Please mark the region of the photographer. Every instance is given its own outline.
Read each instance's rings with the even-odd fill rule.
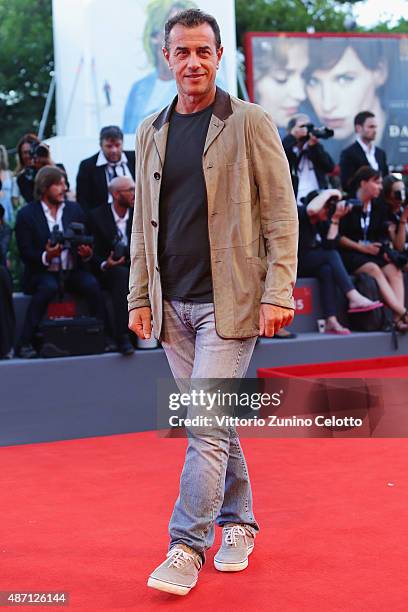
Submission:
[[[58,293],[63,282],[65,288],[83,295],[87,300],[90,314],[104,320],[103,296],[96,278],[86,270],[86,262],[92,258],[93,252],[89,238],[84,236],[81,244],[81,237],[72,240],[72,245],[67,245],[61,232],[67,233],[74,223],[84,224],[84,216],[80,206],[76,203],[65,201],[66,185],[64,174],[59,168],[48,166],[39,170],[35,179],[35,194],[36,200],[24,207],[18,212],[16,224],[16,238],[21,257],[25,265],[23,281],[23,288],[26,293],[33,294],[27,312],[18,352],[19,357],[32,358],[37,355],[32,345],[35,331],[45,312],[48,304]]]
[[[133,215],[133,209],[135,193],[135,185],[132,177],[116,177],[110,182],[109,191],[113,200],[109,207],[105,204],[90,210],[89,215],[90,232],[95,236],[95,246],[93,260],[95,272],[103,288],[109,291],[112,299],[116,330],[116,339],[119,351],[126,356],[132,354],[134,350],[129,338],[127,298],[129,281],[129,269],[130,257],[129,248]]]
[[[333,171],[335,165],[332,159],[320,143],[318,139],[325,139],[333,136],[333,131],[326,128],[316,129],[306,114],[296,115],[289,121],[287,129],[288,133],[283,140],[283,145],[290,167],[293,187],[298,205],[301,205],[302,199],[312,191],[325,189],[329,186],[327,174]]]
[[[305,277],[311,276],[319,279],[323,311],[326,322],[326,333],[345,335],[350,333],[349,329],[342,326],[336,317],[336,284],[348,299],[349,307],[348,312],[366,312],[382,306],[380,302],[373,302],[359,293],[353,285],[337,250],[339,239],[339,220],[349,213],[349,208],[341,198],[341,192],[330,188],[319,193],[313,191],[305,200],[305,206],[298,206],[299,228],[298,277]]]
[[[406,252],[408,211],[405,186],[403,181],[392,175],[388,175],[383,180],[383,189],[380,200],[386,208],[386,213],[389,221],[388,230],[391,242],[393,248],[400,252]]]
[[[26,203],[34,201],[34,185],[36,174],[42,167],[49,166],[54,166],[59,168],[64,173],[67,189],[69,191],[69,185],[65,169],[62,164],[55,164],[51,157],[49,146],[45,143],[40,142],[34,134],[26,134],[19,142],[17,146],[17,151],[19,159],[19,166],[21,169],[17,175],[17,183],[21,195]]]
[[[382,181],[380,172],[368,166],[364,166],[357,171],[350,184],[351,190],[356,192],[360,205],[354,206],[348,215],[341,220],[340,227],[340,243],[342,259],[350,274],[366,273],[375,279],[384,302],[393,312],[394,324],[397,331],[404,332],[408,331],[408,314],[405,308],[403,275],[397,260],[393,261],[395,253],[384,247],[389,238],[388,231],[388,213],[378,200],[382,187]]]

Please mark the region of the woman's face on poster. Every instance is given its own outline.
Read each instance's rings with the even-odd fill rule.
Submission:
[[[382,63],[374,70],[369,69],[362,63],[354,49],[348,46],[337,63],[330,69],[319,69],[312,71],[306,85],[306,92],[317,116],[322,124],[334,130],[336,139],[343,139],[350,138],[354,132],[354,118],[356,114],[364,110],[375,109],[379,103],[377,89],[386,82],[387,72],[385,67]]]
[[[276,124],[280,127],[286,127],[289,120],[292,116],[298,113],[300,104],[306,98],[304,80],[302,74],[308,63],[307,43],[302,41],[288,45],[287,52],[287,60],[284,66],[272,65],[266,74],[259,79],[257,83],[258,101],[272,117]]]

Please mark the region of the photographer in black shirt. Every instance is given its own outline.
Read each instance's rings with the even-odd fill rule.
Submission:
[[[384,303],[393,311],[395,327],[400,332],[408,332],[408,314],[405,306],[404,287],[402,267],[395,258],[395,253],[386,248],[389,237],[388,228],[388,214],[384,207],[378,199],[382,188],[382,180],[380,172],[368,166],[363,166],[355,174],[350,184],[351,190],[356,193],[361,206],[354,206],[348,215],[341,220],[340,227],[340,243],[342,259],[349,273],[354,274],[366,273],[375,279]]]
[[[89,211],[88,219],[90,230],[95,239],[94,254],[92,260],[94,272],[103,288],[109,291],[112,301],[115,323],[116,340],[119,351],[126,356],[135,352],[129,338],[127,298],[129,281],[130,253],[129,249],[133,216],[133,210],[135,191],[135,184],[131,176],[121,176],[113,179],[109,185],[109,191],[113,200],[111,206],[105,203]]]
[[[349,307],[348,312],[366,312],[375,308],[381,307],[381,303],[372,301],[360,294],[355,288],[344,266],[337,249],[339,241],[339,221],[348,214],[349,208],[343,200],[341,192],[330,188],[319,193],[313,191],[305,200],[305,205],[298,206],[299,226],[298,277],[315,277],[319,279],[323,312],[326,320],[326,333],[345,335],[350,333],[349,329],[342,326],[337,318],[336,295],[336,285],[341,289],[348,301]]]
[[[408,213],[408,204],[404,182],[400,179],[392,175],[388,175],[383,180],[383,190],[379,199],[385,208],[389,223],[388,230],[391,242],[394,249],[401,252],[406,252]]]
[[[311,124],[308,115],[296,115],[289,121],[287,129],[288,133],[283,140],[283,146],[289,163],[293,186],[298,205],[302,203],[302,198],[306,197],[312,191],[325,189],[329,186],[327,174],[333,171],[335,164],[320,142],[320,139],[328,138],[334,133],[326,128],[317,129]]]

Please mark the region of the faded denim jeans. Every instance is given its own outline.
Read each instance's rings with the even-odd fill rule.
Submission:
[[[235,428],[217,425],[209,431],[204,429],[188,436],[188,444],[180,482],[180,490],[169,524],[170,548],[179,543],[187,545],[200,554],[205,562],[205,550],[211,547],[214,541],[214,524],[222,526],[228,523],[244,524],[255,534],[260,530],[253,513],[251,487],[246,462]],[[163,330],[161,339],[174,379],[237,379],[245,377],[257,338],[235,339],[222,339],[216,332],[213,303],[196,303],[189,301],[163,300]],[[189,406],[188,417],[193,416]]]

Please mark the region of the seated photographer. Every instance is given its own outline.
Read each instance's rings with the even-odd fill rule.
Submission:
[[[84,235],[84,215],[78,203],[65,201],[66,187],[64,174],[59,168],[48,166],[39,170],[35,179],[35,194],[36,200],[19,210],[16,223],[16,235],[19,252],[25,265],[23,281],[23,291],[33,295],[28,308],[17,355],[24,358],[32,358],[37,356],[33,343],[35,331],[45,312],[48,304],[59,292],[62,288],[82,294],[87,300],[90,314],[104,321],[105,317],[102,292],[97,280],[86,268],[86,262],[90,260],[93,254],[90,238]],[[66,233],[70,233],[70,243],[66,237]]]
[[[120,352],[125,355],[133,354],[134,349],[129,339],[127,298],[128,293],[130,254],[129,249],[131,233],[135,192],[135,185],[132,177],[122,176],[113,179],[109,185],[109,191],[113,200],[110,206],[104,204],[89,211],[88,219],[90,230],[95,239],[94,255],[92,260],[96,274],[102,286],[110,292],[112,300],[116,327],[116,341]]]
[[[329,186],[327,174],[333,171],[335,164],[330,156],[319,142],[319,138],[327,138],[333,135],[332,131],[326,128],[316,129],[306,114],[296,115],[289,121],[287,129],[288,133],[282,142],[289,164],[294,192],[299,206],[302,202],[302,198],[306,197],[311,191],[325,189]]]
[[[373,302],[359,293],[355,288],[336,249],[339,241],[339,222],[348,212],[348,208],[341,199],[341,191],[330,189],[319,193],[313,192],[305,199],[305,206],[298,206],[299,232],[298,277],[304,277],[310,276],[319,278],[323,312],[326,322],[326,333],[345,335],[351,333],[349,329],[342,326],[336,317],[336,284],[341,290],[349,302],[349,312],[365,312],[382,306],[381,302]]]
[[[55,164],[51,157],[49,146],[46,143],[40,142],[36,136],[32,134],[28,134],[20,140],[17,149],[20,163],[23,167],[17,176],[17,184],[21,195],[26,203],[34,201],[34,183],[37,172],[43,167],[48,166],[54,166],[59,168],[64,173],[67,189],[69,191],[69,185],[65,169],[62,164]]]
[[[404,289],[403,276],[401,270],[391,259],[393,253],[387,249],[388,233],[388,217],[385,209],[378,200],[382,187],[382,179],[379,172],[368,166],[364,166],[357,171],[350,184],[352,190],[356,192],[359,203],[354,204],[350,212],[340,222],[340,240],[341,256],[346,267],[350,274],[366,273],[376,280],[383,301],[392,310],[395,327],[398,331],[404,332],[408,331],[408,314],[404,305]]]
[[[13,346],[14,342],[15,320],[12,291],[13,291],[11,274],[8,269],[8,251],[12,232],[10,226],[4,221],[5,213],[5,208],[0,203],[0,359],[6,359],[12,357]]]
[[[386,208],[386,213],[388,216],[388,230],[391,242],[393,248],[400,252],[406,251],[407,233],[408,211],[405,186],[403,181],[392,175],[388,175],[383,180],[383,189],[380,200]]]

